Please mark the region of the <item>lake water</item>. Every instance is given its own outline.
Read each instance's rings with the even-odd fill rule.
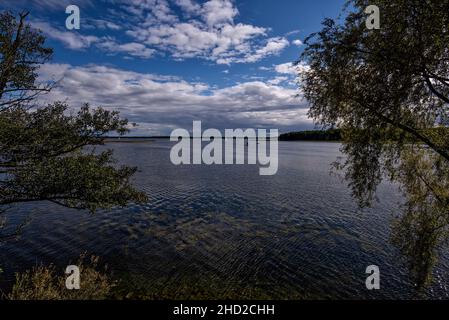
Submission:
[[[312,298],[413,298],[414,290],[406,266],[399,253],[389,242],[391,218],[400,212],[401,196],[393,185],[383,183],[378,190],[378,201],[372,209],[359,211],[345,184],[337,177],[329,174],[331,163],[340,155],[338,143],[294,142],[279,142],[279,172],[273,176],[259,176],[259,166],[240,165],[204,166],[175,166],[171,164],[169,155],[172,144],[165,139],[141,143],[114,143],[110,144],[120,162],[140,167],[135,179],[136,185],[147,193],[150,199],[149,204],[98,212],[93,215],[86,212],[67,209],[45,203],[19,205],[12,209],[8,222],[10,227],[28,215],[32,220],[25,228],[19,240],[0,244],[0,265],[5,271],[0,276],[0,284],[4,289],[12,283],[14,271],[21,271],[41,263],[53,263],[62,270],[83,252],[100,256],[117,276],[126,278],[133,286],[150,290],[157,295],[185,298],[202,296],[209,297],[262,297],[279,299]],[[449,260],[443,254],[434,274],[434,285],[425,293],[429,297],[448,297]],[[365,288],[366,266],[379,265],[381,273],[381,290],[370,291]]]

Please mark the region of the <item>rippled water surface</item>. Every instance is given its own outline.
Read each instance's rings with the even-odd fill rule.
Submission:
[[[405,265],[397,251],[389,242],[391,218],[400,212],[401,197],[393,185],[381,184],[378,193],[379,202],[372,209],[359,211],[347,188],[338,177],[329,174],[330,165],[339,155],[339,143],[281,142],[279,146],[279,170],[276,176],[260,176],[258,167],[245,165],[221,166],[173,166],[169,159],[171,143],[163,140],[136,143],[110,143],[120,162],[140,167],[134,182],[150,196],[148,204],[90,214],[86,212],[67,209],[45,203],[21,205],[11,209],[8,222],[12,226],[28,215],[32,219],[19,240],[0,245],[0,264],[5,271],[0,276],[0,284],[4,289],[12,283],[13,273],[41,263],[53,263],[62,268],[78,257],[83,251],[101,256],[115,274],[126,279],[134,286],[143,287],[154,292],[187,298],[199,293],[211,297],[234,297],[303,298],[409,298],[414,292]],[[446,298],[449,270],[447,257],[443,254],[435,271],[435,282],[426,295]],[[368,291],[365,286],[365,268],[373,263],[381,269],[381,291]]]

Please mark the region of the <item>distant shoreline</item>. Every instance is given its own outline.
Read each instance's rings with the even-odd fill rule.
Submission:
[[[316,141],[333,142],[337,142],[341,141],[341,135],[339,129],[330,129],[325,131],[323,130],[313,130],[303,131],[284,133],[279,136],[278,141]],[[106,137],[106,142],[139,142],[155,140],[165,140],[170,139],[170,136],[121,136],[123,137],[115,136]],[[191,136],[187,138],[193,139]]]

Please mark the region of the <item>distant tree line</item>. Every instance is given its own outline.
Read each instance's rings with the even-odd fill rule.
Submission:
[[[344,141],[345,137],[348,133],[341,129],[329,129],[327,130],[310,130],[294,132],[284,133],[279,136],[279,140],[284,141]],[[415,137],[411,135],[404,135],[400,130],[396,130],[391,132],[390,136],[386,137],[383,137],[384,141],[398,141],[400,140],[411,143],[418,143],[421,141]],[[449,131],[448,127],[439,127],[424,129],[420,130],[420,132],[429,136],[447,135]],[[362,129],[358,131],[363,131]]]
[[[279,136],[279,140],[284,141],[341,141],[341,129],[330,129],[328,130],[312,130],[286,133]]]

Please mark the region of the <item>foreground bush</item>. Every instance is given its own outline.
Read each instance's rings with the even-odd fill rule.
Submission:
[[[99,267],[99,257],[92,256],[86,263],[85,256],[82,255],[76,264],[80,270],[80,290],[71,290],[67,289],[65,283],[67,275],[63,274],[59,275],[54,265],[47,266],[39,266],[20,274],[16,274],[16,281],[10,293],[6,295],[6,299],[15,300],[98,300],[111,298],[113,289],[116,285],[116,282],[112,280],[106,275],[107,267],[104,267],[102,271],[98,271]]]

